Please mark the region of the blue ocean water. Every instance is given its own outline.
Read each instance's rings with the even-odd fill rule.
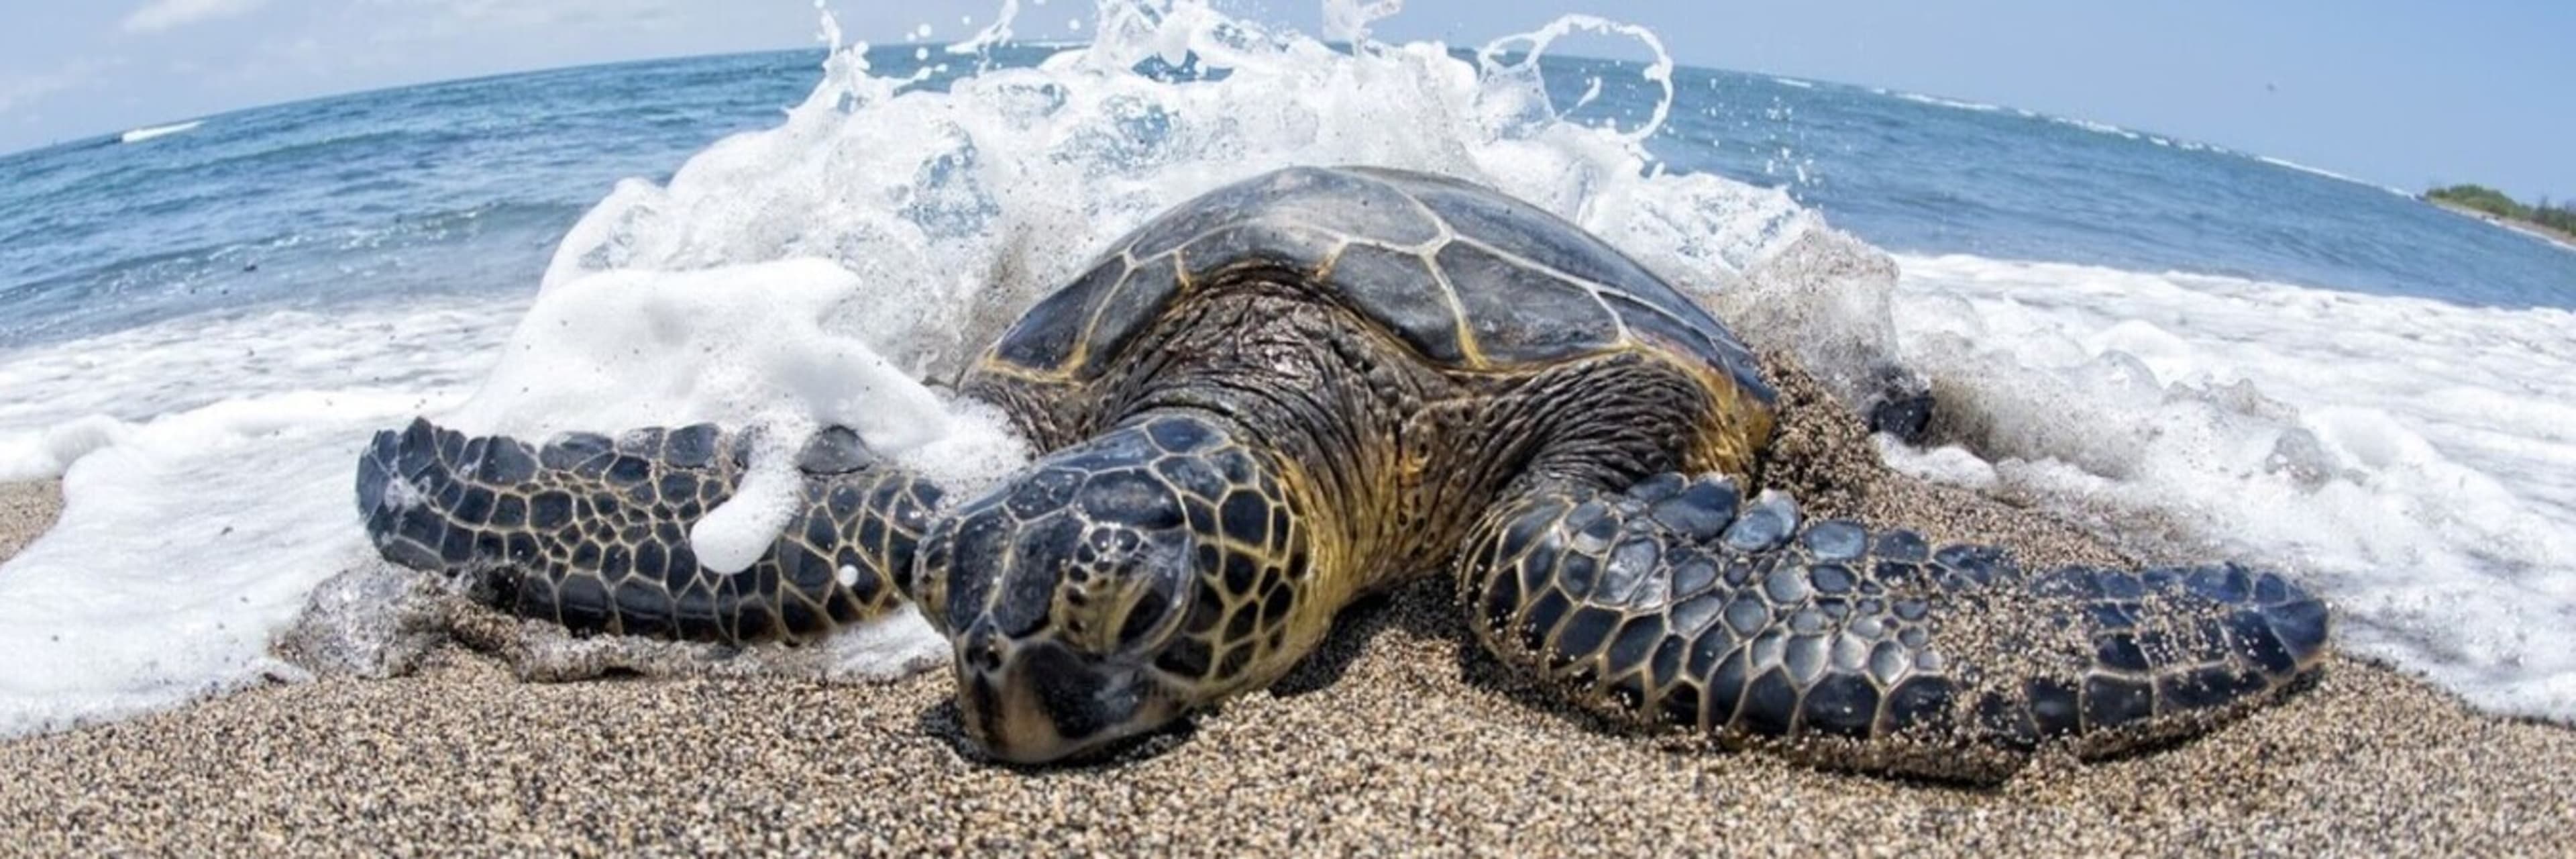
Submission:
[[[726,134],[772,124],[811,89],[823,54],[799,51],[611,65],[434,84],[264,107],[207,118],[199,128],[128,144],[111,135],[0,157],[0,346],[51,342],[204,311],[274,306],[319,307],[389,295],[528,291],[562,232],[621,177],[663,178],[686,157]],[[2382,188],[2303,171],[2215,147],[1981,105],[1950,103],[1851,86],[1688,67],[1678,70],[1672,118],[1648,144],[1669,171],[1707,171],[1787,191],[1837,224],[1890,251],[2093,264],[2132,270],[2195,272],[2498,307],[2576,307],[2576,253],[2442,211]],[[1558,103],[1573,106],[1596,81],[1601,93],[1570,116],[1634,128],[1659,94],[1642,83],[1633,64],[1549,57],[1543,65]],[[880,48],[868,57],[881,74],[908,75],[921,64],[910,48]],[[1012,47],[994,57],[1001,65],[1033,63],[1052,50]],[[965,71],[961,65],[919,84],[936,88]]]

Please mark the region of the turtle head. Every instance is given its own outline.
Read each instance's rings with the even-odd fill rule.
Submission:
[[[1289,608],[1298,603],[1304,548],[1275,480],[1257,457],[1204,417],[1163,415],[1144,418],[1046,457],[984,496],[963,505],[928,531],[908,593],[954,646],[957,702],[964,731],[985,752],[1003,760],[1033,764],[1072,757],[1163,726],[1234,692],[1276,678],[1321,636],[1290,633]]]

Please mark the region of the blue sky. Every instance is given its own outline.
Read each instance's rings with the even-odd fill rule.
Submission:
[[[1749,3],[1702,0],[1408,0],[1405,11],[1377,28],[1381,39],[1440,38],[1465,45],[1532,28],[1563,12],[1584,11],[1652,26],[1683,63],[1865,84],[2019,107],[2218,143],[2406,188],[2453,181],[2484,181],[2523,197],[2576,198],[2576,4],[2562,0],[2411,2],[2380,0],[2173,1],[2116,4],[2066,0],[1835,0]],[[0,11],[0,152],[289,99],[408,83],[624,59],[815,45],[815,14],[806,0],[10,0]],[[927,23],[935,41],[962,37],[992,18],[1002,0],[834,1],[852,36],[898,42]],[[1023,0],[1020,35],[1067,36],[1092,5],[1084,0]],[[1311,27],[1320,15],[1310,0],[1237,0],[1226,7]],[[1605,42],[1568,45],[1575,52],[1633,56],[1630,46]]]

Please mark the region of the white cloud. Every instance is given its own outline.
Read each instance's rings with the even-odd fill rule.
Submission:
[[[122,28],[129,32],[155,32],[198,22],[248,13],[266,4],[267,0],[151,0],[122,19]]]
[[[77,84],[76,79],[56,74],[38,74],[0,79],[0,114],[6,114],[19,105],[33,103]]]
[[[565,25],[588,26],[623,26],[649,28],[670,25],[679,14],[683,0],[364,0],[364,5],[418,13],[421,19],[416,24],[430,28],[435,36],[480,30],[520,30]]]
[[[34,104],[58,93],[88,84],[100,74],[123,63],[121,56],[103,59],[84,59],[49,72],[17,76],[0,76],[0,114],[6,114],[22,107]]]

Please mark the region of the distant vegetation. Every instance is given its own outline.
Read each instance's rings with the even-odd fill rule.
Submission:
[[[2461,184],[2427,191],[2423,197],[2427,200],[2455,205],[2512,220],[2544,226],[2566,234],[2576,234],[2576,208],[2565,205],[2552,206],[2545,197],[2533,205],[2525,205],[2494,189],[2472,184]]]

